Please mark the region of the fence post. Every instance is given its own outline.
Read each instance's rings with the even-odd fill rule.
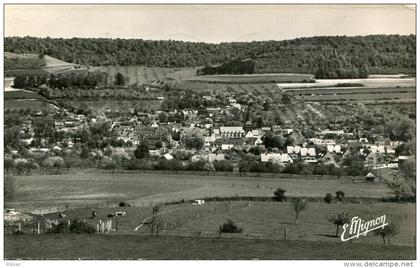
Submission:
[[[21,231],[21,223],[19,220],[18,225],[18,230],[20,234]]]
[[[284,240],[287,240],[287,227],[285,227],[284,230]]]
[[[40,235],[40,224],[41,223],[37,222],[37,234]]]

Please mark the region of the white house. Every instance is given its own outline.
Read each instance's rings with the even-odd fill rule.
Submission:
[[[234,145],[232,144],[222,144],[221,147],[222,150],[228,150],[234,147]]]
[[[299,154],[301,150],[301,147],[299,146],[287,146],[287,153],[290,154]]]
[[[242,138],[245,136],[245,132],[243,128],[244,127],[220,127],[220,136],[226,138]]]
[[[282,165],[293,163],[293,159],[287,154],[275,153],[267,153],[259,155],[261,156],[261,162],[269,162],[276,163]]]
[[[341,151],[341,145],[327,145],[327,148],[328,152],[333,153],[340,153]]]
[[[303,147],[305,148],[301,148],[300,153],[301,157],[315,157],[316,155],[316,153],[315,148],[307,148]]]

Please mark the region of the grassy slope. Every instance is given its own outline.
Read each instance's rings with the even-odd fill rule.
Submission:
[[[115,236],[61,235],[50,235],[32,236],[25,235],[21,236],[5,236],[5,259],[12,259],[137,259],[302,259],[343,259],[415,259],[415,247],[374,246],[360,244],[338,243],[328,243],[318,242],[314,243],[295,241],[261,240],[214,238],[157,237],[143,236]]]

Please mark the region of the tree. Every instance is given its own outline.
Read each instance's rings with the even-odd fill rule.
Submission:
[[[281,188],[277,188],[274,193],[274,198],[276,201],[280,201],[281,202],[286,200],[285,193],[287,191]]]
[[[292,200],[291,205],[296,214],[295,221],[296,226],[298,223],[298,221],[299,213],[305,210],[306,208],[306,204],[307,204],[305,199],[303,199],[297,198]]]
[[[126,82],[126,78],[119,72],[115,75],[115,85],[120,86],[125,86]]]
[[[283,93],[281,100],[281,102],[286,103],[290,103],[291,99],[289,96],[290,95],[284,94]]]
[[[350,217],[347,212],[341,211],[337,212],[339,213],[333,214],[327,217],[328,221],[329,221],[336,225],[336,235],[334,236],[338,237],[338,235],[339,227],[344,225],[345,223],[349,223],[350,221]]]
[[[141,141],[134,152],[135,157],[138,159],[147,158],[149,155],[149,148],[148,144],[146,140],[142,140],[144,141]]]
[[[243,232],[243,229],[238,227],[234,221],[230,219],[228,219],[227,222],[223,223],[223,224],[220,228],[220,232],[225,233],[239,233]]]
[[[385,226],[386,227],[376,229],[374,232],[375,235],[380,236],[382,237],[384,245],[386,244],[386,237],[388,241],[388,245],[390,245],[390,237],[395,236],[398,232],[398,230],[396,226],[392,224],[389,224]]]
[[[255,123],[257,127],[258,128],[262,128],[264,125],[264,121],[262,117],[260,116],[256,118],[256,122]]]
[[[16,190],[16,181],[15,177],[11,174],[10,173],[6,173],[4,177],[4,198],[7,200],[11,199],[15,196]]]
[[[332,199],[333,201],[333,196],[329,193],[327,193],[324,198],[324,201],[327,203],[331,203]]]
[[[344,199],[345,193],[342,191],[337,191],[336,194],[336,198],[340,201],[342,201]]]
[[[197,136],[194,136],[186,138],[185,144],[187,148],[191,149],[195,149],[197,150],[201,149],[204,144],[204,141],[198,137]]]

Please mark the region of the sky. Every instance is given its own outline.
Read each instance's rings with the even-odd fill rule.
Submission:
[[[348,36],[378,34],[415,34],[415,7],[406,5],[5,5],[5,36],[14,36],[59,37],[66,38],[78,37],[107,38],[136,38],[158,40],[178,40],[216,43],[238,41],[277,40],[291,39],[299,37],[347,35]]]

